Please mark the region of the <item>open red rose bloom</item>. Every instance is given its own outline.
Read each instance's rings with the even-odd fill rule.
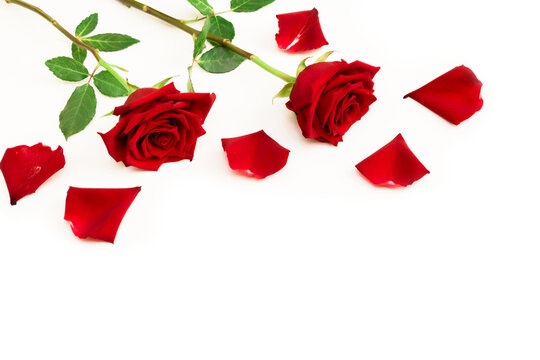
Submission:
[[[370,182],[376,185],[391,187],[402,186],[404,187],[410,185],[424,176],[430,173],[417,158],[407,145],[402,135],[398,134],[392,141],[355,166]]]
[[[277,15],[279,31],[275,37],[279,48],[289,52],[297,52],[317,49],[328,44],[323,34],[319,20],[317,8],[309,11],[303,11]]]
[[[130,95],[123,106],[115,108],[114,115],[120,115],[119,123],[106,134],[100,134],[110,155],[117,161],[121,161],[127,166],[133,166],[147,170],[158,170],[163,163],[179,161],[185,159],[192,160],[197,140],[205,131],[202,126],[215,100],[215,95],[207,93],[180,93],[172,83],[160,89],[148,88],[140,88]]]
[[[310,65],[300,73],[290,95],[290,100],[286,105],[290,110],[296,113],[298,123],[305,137],[336,145],[343,140],[343,136],[353,124],[362,118],[368,111],[370,106],[376,99],[373,88],[373,78],[380,68],[357,61],[350,63],[343,61],[333,62],[323,62]]]
[[[470,117],[482,108],[483,102],[481,95],[482,84],[470,69],[462,65],[453,69],[418,89],[404,96],[404,98],[410,97],[453,124],[457,125]]]
[[[141,189],[141,187],[113,189],[94,189],[70,187],[67,194],[64,219],[70,223],[73,233],[78,237],[84,239],[89,238],[102,240],[106,242],[114,243],[115,238],[122,219],[130,206]]]
[[[222,139],[222,146],[227,155],[230,167],[234,170],[239,170],[261,179],[273,174],[279,171],[286,165],[290,151],[282,146],[270,137],[262,130],[258,132],[234,138]]]
[[[58,171],[64,167],[65,161],[63,150],[60,146],[54,151],[49,147],[39,143],[31,147],[23,145],[7,149],[0,163],[0,169],[2,172],[10,195],[11,205],[15,205],[17,201],[27,195],[34,193],[44,182]]]

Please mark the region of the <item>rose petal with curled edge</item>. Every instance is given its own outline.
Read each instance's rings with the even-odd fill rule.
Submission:
[[[420,88],[404,96],[404,98],[410,97],[453,124],[457,125],[470,117],[482,108],[483,102],[481,95],[482,84],[475,75],[472,70],[462,65],[453,69],[437,78]]]
[[[60,146],[54,151],[48,146],[39,143],[30,147],[25,145],[17,146],[6,150],[0,164],[0,170],[2,171],[10,196],[10,200],[12,205],[25,196],[33,193],[49,178],[65,166],[65,161],[63,150]]]
[[[110,188],[106,189],[94,188],[82,188],[70,187],[67,194],[64,219],[70,223],[73,233],[78,237],[82,239],[90,238],[112,243],[114,242],[118,229],[123,218],[128,209],[140,191],[142,187],[126,188]]]
[[[275,37],[278,47],[288,52],[297,52],[317,49],[328,44],[323,34],[319,20],[317,9],[313,8],[312,10],[277,15],[279,31]]]
[[[409,148],[401,134],[398,134],[392,141],[356,165],[357,170],[361,173],[371,182],[376,185],[389,187],[406,186],[410,185],[424,176],[430,173]]]
[[[222,139],[222,146],[227,155],[229,166],[234,170],[239,170],[260,179],[264,178],[277,172],[286,165],[290,151],[282,146],[270,137],[262,130],[261,131],[239,137]]]

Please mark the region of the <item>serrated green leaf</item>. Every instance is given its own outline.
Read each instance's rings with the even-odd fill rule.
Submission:
[[[214,11],[213,7],[209,4],[207,0],[188,0],[188,2],[192,5],[202,14],[207,16],[211,15],[215,12]]]
[[[71,50],[73,59],[83,64],[87,56],[87,50],[85,49],[83,49],[74,44],[72,44]]]
[[[128,90],[108,71],[104,70],[94,76],[94,84],[99,91],[104,95],[111,97],[119,97],[128,96],[129,94]]]
[[[296,76],[297,76],[307,67],[306,62],[307,60],[311,58],[312,57],[308,57],[304,59],[300,62],[300,63],[298,67],[296,72]]]
[[[89,73],[87,69],[79,62],[69,57],[61,56],[46,61],[45,64],[54,75],[61,79],[66,81],[77,82],[82,80],[88,77]]]
[[[292,91],[294,84],[295,83],[288,83],[272,98],[272,102],[277,98],[285,98],[289,97]]]
[[[192,81],[192,66],[189,66],[188,69],[188,77],[187,88],[187,92],[191,93],[195,93],[195,92]]]
[[[91,85],[85,84],[76,88],[67,102],[65,107],[60,114],[60,128],[66,139],[66,140],[71,136],[83,130],[91,121],[95,115],[97,103],[94,90]]]
[[[82,21],[77,27],[75,31],[75,36],[80,37],[85,36],[92,32],[96,27],[98,23],[98,15],[99,14],[95,13],[89,16]]]
[[[235,30],[233,24],[224,18],[220,16],[213,16],[209,18],[210,26],[209,33],[226,39],[233,40],[235,36]],[[209,41],[215,46],[219,46],[219,44],[215,42]]]
[[[274,0],[231,0],[231,9],[235,12],[252,12],[256,11],[265,6],[269,5],[269,4],[274,2]]]
[[[114,33],[104,33],[81,39],[85,43],[101,51],[106,52],[110,52],[119,51],[124,49],[139,42],[139,40],[133,38],[127,35]]]
[[[210,18],[207,18],[200,32],[197,36],[194,43],[193,59],[196,59],[203,51],[205,47],[206,41],[206,40],[210,26],[210,19],[213,17],[208,17]]]
[[[316,63],[325,62],[328,58],[330,55],[334,53],[334,51],[329,51],[325,53],[318,58],[316,59],[314,63]]]
[[[159,89],[166,85],[174,76],[173,76],[166,78],[152,86],[152,88],[157,89]]]
[[[237,54],[226,48],[222,47],[217,47],[210,50],[202,55],[198,62],[201,68],[211,73],[224,73],[229,72],[237,68],[245,59],[245,58]]]

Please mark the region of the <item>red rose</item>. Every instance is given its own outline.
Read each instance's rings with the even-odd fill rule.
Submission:
[[[147,170],[158,170],[163,163],[179,161],[185,159],[192,160],[197,140],[205,131],[202,126],[215,99],[215,95],[207,93],[180,93],[172,83],[160,89],[148,88],[138,89],[127,98],[126,103],[122,106],[115,108],[114,115],[120,115],[119,123],[106,134],[100,134],[110,155],[117,161],[121,161],[127,166],[133,166]]]
[[[335,145],[342,141],[342,137],[352,125],[368,112],[369,106],[377,99],[373,94],[373,78],[380,68],[357,61],[350,64],[342,60],[335,62],[323,62],[310,65],[300,73],[292,90],[287,107],[296,113],[298,123],[305,138],[315,139],[322,142],[329,142]]]

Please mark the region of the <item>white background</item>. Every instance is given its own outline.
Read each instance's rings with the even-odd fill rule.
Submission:
[[[360,60],[383,68],[375,78],[377,100],[368,114],[349,131],[338,148],[303,139],[293,116],[281,100],[270,102],[283,83],[247,61],[229,75],[210,75],[197,68],[193,76],[196,90],[216,92],[217,98],[197,147],[194,161],[166,164],[156,173],[126,167],[111,160],[97,132],[109,131],[117,119],[96,117],[87,129],[66,142],[58,128],[58,115],[75,86],[56,79],[43,64],[46,59],[70,53],[70,42],[39,16],[13,5],[0,4],[0,151],[16,145],[41,143],[63,147],[68,165],[33,194],[10,207],[7,189],[0,185],[0,359],[161,359],[281,359],[430,359],[540,359],[540,343],[539,144],[538,85],[540,81],[536,1],[454,0],[450,1],[279,0],[255,14],[226,14],[238,31],[234,42],[291,74],[305,54],[288,55],[278,50],[273,37],[278,28],[274,14],[317,8],[329,45],[312,55],[333,49],[340,52],[331,59]],[[178,30],[114,0],[77,1],[34,0],[71,31],[89,13],[100,12],[99,32],[124,32],[142,41],[123,52],[102,54],[106,60],[129,69],[129,81],[144,87],[175,74],[178,89],[184,89],[193,40]],[[114,244],[78,240],[63,217],[66,190],[68,186],[113,187],[142,186],[142,190],[125,217]],[[471,68],[484,84],[485,108],[457,128],[403,95],[462,63]],[[357,173],[354,165],[392,139],[399,131],[431,173],[406,189],[375,188]],[[284,170],[260,182],[229,170],[219,139],[250,133],[262,129],[292,152]],[[193,18],[196,13],[185,0],[147,0],[152,5],[180,18]],[[99,97],[97,114],[105,114],[124,100]],[[229,8],[226,0],[213,0],[217,12]]]

